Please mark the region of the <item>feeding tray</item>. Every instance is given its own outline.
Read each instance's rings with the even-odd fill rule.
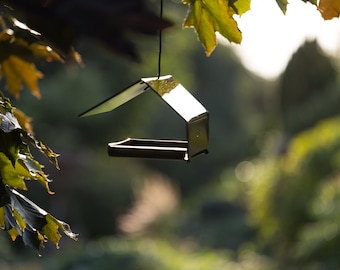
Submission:
[[[117,142],[112,142],[108,144],[108,152],[109,156],[129,157],[156,158],[188,160],[200,154],[204,154],[208,152],[208,131],[209,117],[208,112],[201,103],[196,100],[187,90],[170,75],[158,77],[143,78],[134,84],[90,109],[80,115],[81,117],[93,115],[111,111],[141,94],[150,90],[154,92],[174,110],[179,116],[185,120],[187,128],[187,136],[186,140],[143,139],[128,138]]]

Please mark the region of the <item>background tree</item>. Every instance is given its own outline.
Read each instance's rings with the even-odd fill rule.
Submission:
[[[143,34],[156,34],[161,29],[172,25],[168,20],[162,20],[141,1],[102,1],[89,1],[32,1],[28,3],[20,1],[1,1],[3,9],[3,31],[0,38],[1,58],[1,68],[7,84],[7,89],[17,98],[24,83],[36,97],[41,97],[37,82],[42,75],[34,64],[44,59],[69,62],[73,60],[80,62],[79,54],[75,52],[73,45],[80,37],[89,37],[98,40],[118,52],[137,58],[137,53],[127,33],[131,31]],[[42,167],[32,156],[27,147],[27,141],[42,152],[57,165],[55,160],[56,156],[51,150],[32,136],[28,118],[12,107],[7,98],[3,97],[1,130],[3,134],[3,142],[1,160],[3,182],[0,226],[9,232],[13,240],[18,235],[22,235],[25,243],[37,249],[41,247],[43,241],[47,239],[58,245],[60,237],[59,230],[74,238],[75,236],[64,222],[58,220],[18,193],[15,189],[26,189],[23,179],[38,180],[48,189],[49,178],[42,172]],[[213,124],[219,126],[226,123],[238,131],[230,133],[221,128],[219,133],[220,137],[214,137],[214,141],[218,142],[231,137],[236,138],[231,145],[223,145],[231,160],[226,160],[224,155],[208,162],[209,166],[199,169],[194,173],[185,175],[183,167],[173,165],[166,168],[176,180],[181,182],[183,193],[189,194],[197,183],[196,191],[208,185],[209,179],[226,172],[224,167],[236,161],[231,158],[236,156],[238,160],[252,154],[246,151],[255,140],[248,135],[256,133],[259,127],[252,127],[248,124],[256,120],[256,115],[261,115],[266,112],[262,107],[266,95],[262,92],[248,96],[251,106],[246,109],[234,108],[232,100],[238,100],[241,95],[234,89],[230,89],[226,98],[216,100],[212,93],[198,90],[199,94],[212,101],[213,106],[220,109],[213,112],[217,117],[226,103],[232,108]],[[235,14],[241,15],[249,9],[251,1],[239,0],[235,1],[188,1],[189,11],[184,23],[185,27],[195,27],[198,36],[206,50],[206,54],[210,55],[216,45],[216,30],[233,42],[241,42],[242,37],[233,18]],[[242,228],[236,240],[227,246],[237,252],[241,248],[242,244],[253,236],[253,228],[247,227],[245,215],[247,211],[245,204],[231,196],[226,203],[223,199],[217,202],[212,198],[204,198],[204,203],[197,206],[197,211],[201,211],[201,221],[212,217],[214,223],[220,213],[228,212],[232,216],[238,216],[235,227]],[[233,56],[222,55],[231,65],[225,67],[232,81],[221,81],[217,86],[243,82],[246,87],[264,84],[259,79],[247,74],[251,78],[246,82],[240,74],[246,71],[234,63]],[[86,182],[83,187],[75,184],[74,190],[89,201],[84,213],[86,222],[92,219],[94,211],[88,211],[92,203],[88,198],[96,191],[90,190],[91,183]],[[331,1],[320,1],[319,9],[326,19],[338,16],[337,6]],[[195,232],[184,220],[177,229],[188,239],[193,236],[187,232]],[[88,234],[102,235],[97,232],[103,228],[103,223],[93,222],[93,228]],[[165,169],[166,165],[151,161],[147,163],[149,168]],[[196,74],[205,71],[200,69],[204,60],[196,57]],[[98,207],[94,210],[107,208],[107,201],[96,201]],[[282,244],[285,250],[297,236],[293,235],[287,243]],[[218,256],[211,256],[219,264],[225,262]],[[287,3],[280,0],[280,8],[285,11]],[[252,120],[240,120],[242,114],[250,116]],[[129,171],[129,166],[117,166],[117,169]],[[108,233],[111,226],[109,222],[102,233]],[[210,247],[222,247],[222,243],[211,243]],[[262,265],[271,265],[271,259],[265,259]],[[141,115],[135,121],[146,121],[146,117]],[[115,215],[119,215],[123,209],[114,209]],[[122,206],[130,198],[121,198]],[[78,140],[80,136],[74,132],[74,141]],[[125,194],[133,196],[130,188]],[[203,237],[199,242],[204,243],[208,239]],[[285,253],[282,257],[286,261],[289,256]],[[156,108],[151,105],[147,108],[151,111]],[[98,64],[94,68],[106,69]],[[137,113],[133,113],[129,119],[133,119]],[[329,10],[336,10],[331,16]],[[63,100],[59,103],[64,105],[67,101]],[[191,178],[191,184],[184,181]],[[105,259],[107,253],[100,253]],[[148,132],[147,128],[138,132]],[[131,121],[129,128],[135,125]],[[198,234],[202,230],[196,227]],[[95,16],[96,20],[87,19]],[[89,125],[87,132],[93,126]],[[216,164],[216,170],[211,169]],[[28,27],[19,23],[24,22]],[[136,243],[137,248],[142,244]],[[105,170],[105,166],[98,168]],[[164,250],[170,248],[165,245]],[[53,87],[59,88],[60,84]]]

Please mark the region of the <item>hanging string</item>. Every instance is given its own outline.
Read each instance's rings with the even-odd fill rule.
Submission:
[[[159,31],[159,45],[158,62],[158,76],[157,74],[158,79],[160,78],[161,74],[161,62],[162,46],[162,27]],[[163,13],[163,0],[159,0],[161,1],[160,6],[160,18],[162,21]]]

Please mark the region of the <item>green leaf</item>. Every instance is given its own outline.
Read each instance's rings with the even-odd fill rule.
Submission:
[[[13,167],[18,157],[19,149],[26,148],[22,141],[20,131],[21,128],[16,118],[12,113],[12,107],[9,100],[0,95],[0,152],[2,152],[11,160]]]
[[[13,209],[12,212],[13,210],[13,215],[16,220],[18,225],[19,225],[20,230],[23,232],[26,226],[26,222],[25,221],[22,217],[17,210]]]
[[[2,153],[0,153],[0,170],[2,178],[3,183],[10,186],[14,188],[26,190],[26,185],[24,181],[25,178],[30,180],[31,176],[31,175],[28,169],[19,162],[16,162],[15,166],[13,166],[10,160]]]
[[[59,169],[57,158],[59,155],[53,152],[53,150],[41,142],[36,139],[32,134],[28,132],[30,128],[29,126],[27,130],[22,129],[16,117],[13,113],[13,111],[18,112],[12,107],[9,99],[0,94],[0,136],[2,137],[0,141],[0,152],[2,152],[12,161],[13,167],[18,157],[19,151],[23,151],[27,156],[31,156],[27,144],[23,141],[25,140],[35,147],[39,151],[43,154]],[[27,117],[21,114],[21,122],[27,125]]]
[[[12,166],[14,166],[18,158],[18,155],[19,151],[23,146],[22,140],[21,139],[20,132],[16,131],[11,132],[7,133],[2,130],[1,129],[1,124],[0,127],[0,152],[2,152],[11,162]],[[1,118],[1,113],[0,116]]]
[[[276,0],[277,3],[284,15],[285,14],[286,14],[288,2],[288,0]]]
[[[39,141],[32,135],[24,131],[22,131],[22,136],[29,142],[39,151],[47,157],[52,164],[58,169],[59,169],[59,166],[57,158],[58,158],[59,154],[53,152],[53,150],[46,145],[40,141]]]
[[[47,215],[46,218],[47,223],[42,229],[42,231],[47,238],[53,243],[55,244],[57,248],[59,248],[58,244],[61,237],[60,233],[58,232],[59,228],[58,224],[54,221],[56,220],[52,218],[51,215]]]
[[[240,16],[244,14],[246,12],[250,10],[250,8],[251,0],[238,0],[234,1],[229,1],[234,3],[232,5],[237,15],[238,14]]]
[[[48,240],[55,244],[58,249],[59,245],[59,241],[61,237],[60,231],[74,240],[77,240],[77,234],[73,233],[67,223],[57,219],[21,194],[13,189],[5,188],[10,198],[10,204],[0,208],[0,227],[8,231],[12,239],[15,240],[17,236],[21,235],[25,244],[39,251],[43,246],[43,242]]]
[[[209,56],[217,45],[216,32],[217,31],[231,42],[240,43],[242,39],[242,34],[238,28],[237,23],[232,16],[236,13],[233,8],[228,6],[228,1],[222,0],[211,1],[195,0],[191,0],[189,1],[183,1],[189,5],[189,10],[186,18],[183,24],[183,27],[194,27],[200,41],[205,48],[206,54]],[[243,4],[241,0],[240,5],[242,8]]]
[[[302,0],[305,2],[309,2],[314,5],[317,6],[318,0]]]
[[[36,180],[44,186],[49,194],[53,194],[55,193],[51,191],[49,187],[49,183],[53,181],[47,178],[49,177],[43,172],[43,166],[32,158],[31,156],[27,155],[19,154],[19,161],[18,161],[28,172],[29,170],[30,177],[25,179],[29,179]]]
[[[47,189],[48,193],[53,194],[49,188],[49,182],[52,182],[43,171],[43,166],[32,157],[26,142],[30,143],[32,145],[43,154],[59,169],[57,158],[59,154],[56,154],[48,147],[41,142],[35,139],[33,135],[22,129],[15,115],[12,113],[13,109],[10,103],[9,99],[0,96],[0,170],[4,183],[13,188],[22,189],[27,189],[24,180],[37,180]],[[22,122],[27,122],[26,117],[23,117]]]
[[[49,187],[49,184],[51,181],[46,174],[42,171],[43,167],[29,155],[19,154],[18,159],[14,167],[5,154],[0,152],[0,169],[1,175],[3,179],[3,183],[13,188],[21,189],[25,190],[27,189],[24,180],[36,180],[44,186],[49,194],[53,194]]]

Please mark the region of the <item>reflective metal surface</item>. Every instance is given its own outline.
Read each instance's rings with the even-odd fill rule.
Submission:
[[[187,141],[163,140],[157,140],[139,139],[129,138],[119,142],[108,143],[108,152],[109,156],[131,157],[155,158],[160,159],[173,159],[188,160],[188,156],[187,151],[188,143]]]
[[[111,111],[148,90],[152,90],[166,102],[179,116],[185,120],[187,127],[187,139],[182,141],[174,140],[135,139],[129,138],[125,140],[108,144],[108,152],[110,156],[155,158],[178,159],[189,161],[192,157],[208,152],[208,148],[209,136],[208,132],[209,126],[209,116],[207,111],[202,104],[197,101],[187,90],[170,75],[159,77],[143,78],[139,81],[115,95],[105,100],[99,104],[80,115],[81,117],[88,116]]]

